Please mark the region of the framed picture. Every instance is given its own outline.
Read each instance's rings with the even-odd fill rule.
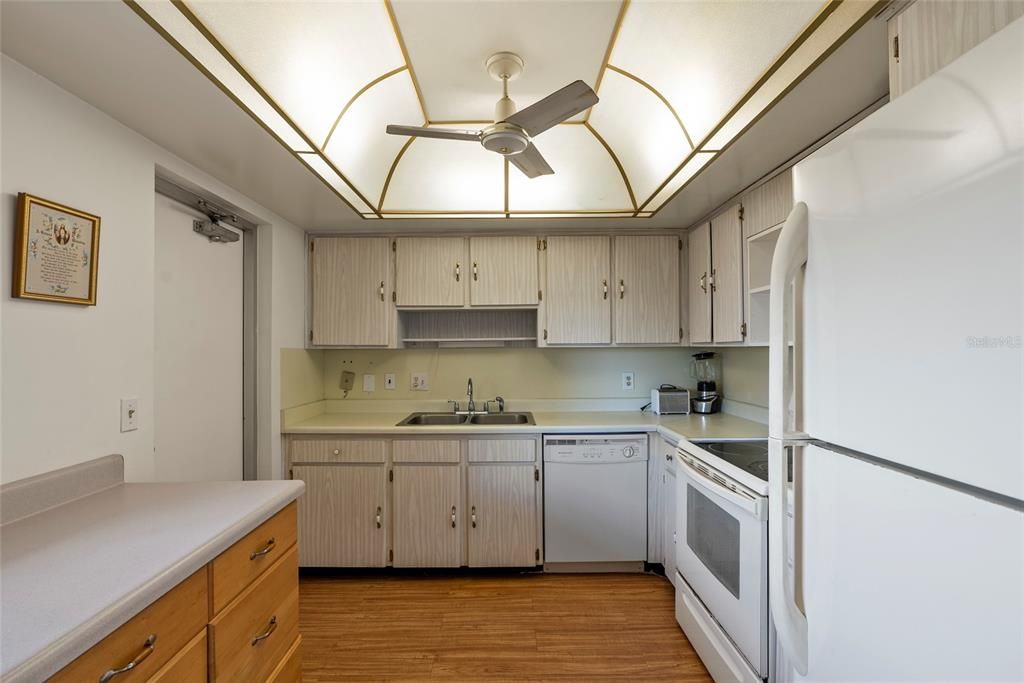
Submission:
[[[15,229],[12,297],[86,305],[96,305],[97,262],[100,230],[100,217],[25,193],[19,193]]]

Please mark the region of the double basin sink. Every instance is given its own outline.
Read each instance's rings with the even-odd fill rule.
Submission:
[[[397,424],[397,426],[467,426],[506,425],[534,425],[535,423],[532,413],[526,412],[491,413],[469,415],[465,414],[418,412],[410,415]]]

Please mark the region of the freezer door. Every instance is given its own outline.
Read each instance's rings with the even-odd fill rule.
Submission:
[[[1024,681],[1024,513],[923,480],[816,447],[803,448],[801,479],[797,494],[797,573],[808,632],[808,668],[802,680],[889,681]]]
[[[794,172],[794,198],[808,206],[808,251],[803,304],[803,430],[815,438],[1024,500],[1024,198],[1024,20],[1018,20],[903,96],[889,104],[799,164]]]

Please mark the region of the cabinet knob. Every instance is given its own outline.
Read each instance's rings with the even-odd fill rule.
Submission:
[[[340,449],[334,449],[333,451],[333,455],[340,455]]]

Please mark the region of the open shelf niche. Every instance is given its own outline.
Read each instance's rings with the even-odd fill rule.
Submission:
[[[780,224],[747,238],[746,247],[748,326],[748,343],[755,345],[767,345],[769,336],[770,282],[772,259],[782,227]]]
[[[537,308],[526,309],[475,310],[469,309],[447,310],[409,310],[399,311],[399,332],[402,345],[408,347],[459,348],[480,347],[535,347],[537,340]]]

